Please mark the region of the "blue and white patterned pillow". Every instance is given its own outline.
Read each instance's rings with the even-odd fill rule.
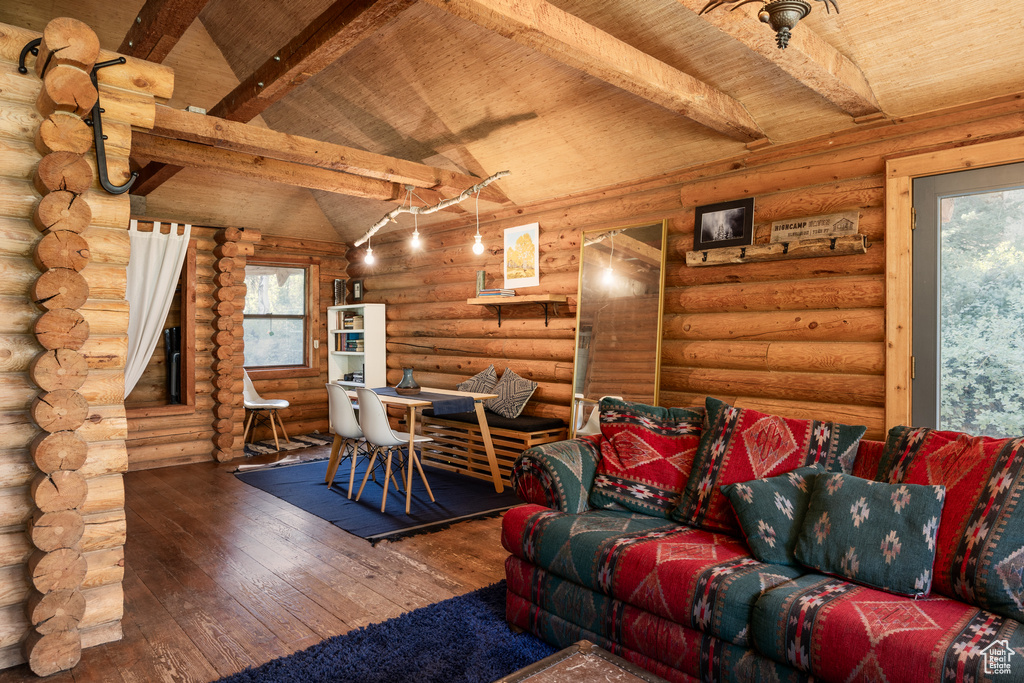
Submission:
[[[506,418],[514,418],[519,416],[538,386],[536,382],[524,379],[512,370],[507,368],[492,391],[498,398],[490,399],[485,403],[486,408]]]
[[[492,393],[494,388],[498,382],[496,371],[492,363],[489,367],[465,381],[457,384],[457,390],[462,391],[476,393]]]

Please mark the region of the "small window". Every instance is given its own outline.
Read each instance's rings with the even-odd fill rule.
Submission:
[[[309,310],[309,266],[303,266],[251,263],[245,269],[246,294],[244,312],[245,367],[250,368],[304,367],[309,365],[310,350],[307,314]]]

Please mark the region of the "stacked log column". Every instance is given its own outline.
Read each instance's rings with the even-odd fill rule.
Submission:
[[[244,412],[241,392],[235,389],[241,385],[244,356],[235,353],[241,339],[241,328],[237,324],[244,299],[244,284],[241,285],[241,297],[237,298],[239,286],[235,283],[244,278],[245,257],[241,253],[238,242],[242,239],[242,233],[237,227],[218,230],[214,237],[218,245],[214,250],[215,262],[214,290],[213,349],[214,361],[212,365],[214,392],[214,454],[216,459],[221,462],[235,458],[236,425],[241,425]]]
[[[43,348],[30,365],[30,377],[41,391],[30,406],[32,419],[42,431],[30,448],[38,471],[29,487],[36,509],[28,524],[28,534],[35,549],[28,563],[31,591],[26,611],[31,629],[24,648],[31,669],[41,677],[74,667],[81,657],[81,637],[77,628],[87,605],[81,589],[88,565],[79,548],[85,525],[81,510],[89,490],[85,478],[78,471],[86,462],[87,444],[75,431],[84,424],[90,406],[79,391],[88,376],[88,365],[80,350],[89,336],[88,324],[78,310],[87,302],[89,287],[80,272],[89,261],[89,246],[81,235],[91,222],[91,210],[82,196],[93,183],[93,171],[83,155],[90,149],[91,132],[81,117],[89,112],[98,96],[88,74],[99,54],[99,39],[85,24],[69,19],[56,19],[45,28],[35,68],[44,81],[36,106],[43,119],[35,143],[44,156],[36,169],[33,183],[42,197],[35,210],[34,223],[44,235],[35,248],[34,260],[41,273],[32,288],[31,299],[44,312],[35,325],[36,339]]]

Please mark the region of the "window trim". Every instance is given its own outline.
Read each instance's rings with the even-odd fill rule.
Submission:
[[[886,309],[885,322],[886,356],[885,385],[885,431],[895,426],[912,424],[911,394],[912,364],[912,297],[913,279],[912,256],[912,180],[917,177],[1024,161],[1024,136],[886,159],[885,207],[886,211],[885,238]]]
[[[313,349],[313,343],[318,327],[320,317],[319,302],[320,276],[319,277],[320,257],[281,256],[249,256],[245,265],[254,264],[298,268],[304,268],[306,272],[306,312],[304,316],[304,334],[305,342],[303,365],[244,367],[252,380],[320,376],[320,356],[319,349]],[[245,314],[243,305],[243,336]]]

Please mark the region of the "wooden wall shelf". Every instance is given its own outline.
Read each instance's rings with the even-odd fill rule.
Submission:
[[[558,304],[567,302],[567,295],[545,294],[535,295],[500,296],[478,297],[467,299],[467,305],[483,305],[492,307],[496,310],[498,318],[498,327],[501,328],[501,312],[502,306],[509,305],[534,304],[544,307],[545,326],[548,327],[549,313],[549,305],[556,316],[558,311]]]
[[[697,267],[767,261],[859,254],[866,253],[868,245],[866,236],[860,234],[831,238],[817,238],[775,243],[694,251],[687,251],[686,256],[686,264],[690,267]]]

